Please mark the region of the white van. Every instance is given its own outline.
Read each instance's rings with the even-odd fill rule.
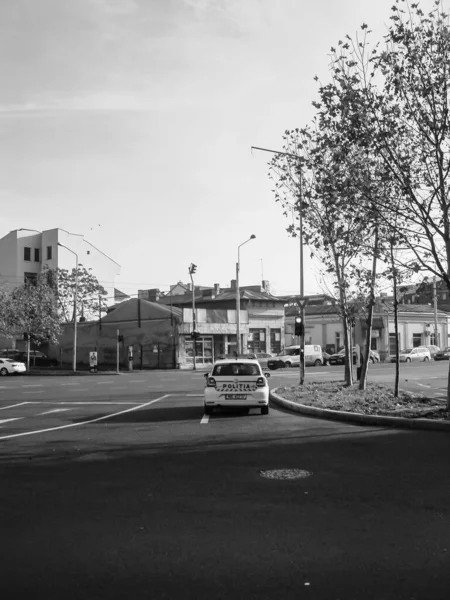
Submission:
[[[269,369],[274,370],[280,368],[287,368],[300,365],[300,345],[294,345],[285,348],[276,356],[268,360],[267,365]],[[321,366],[323,362],[322,350],[320,345],[305,345],[305,366]]]

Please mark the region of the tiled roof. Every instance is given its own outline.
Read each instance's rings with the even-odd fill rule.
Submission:
[[[412,314],[412,313],[421,314],[434,314],[434,307],[429,304],[398,304],[398,313],[401,314],[407,313]],[[375,308],[375,312],[394,313],[394,307],[393,302],[380,302]],[[447,312],[438,309],[437,313],[443,316],[448,316]]]

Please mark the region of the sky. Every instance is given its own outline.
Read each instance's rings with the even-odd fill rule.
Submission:
[[[43,229],[62,228],[84,237],[123,267],[115,287],[131,295],[139,289],[158,288],[165,292],[178,281],[189,282],[189,264],[196,263],[195,285],[228,287],[235,276],[238,246],[255,234],[255,238],[240,248],[240,285],[256,285],[266,278],[275,294],[299,294],[299,242],[285,232],[290,222],[275,200],[267,170],[271,154],[250,150],[253,145],[281,151],[284,130],[306,125],[313,117],[318,86],[313,77],[328,81],[329,49],[347,34],[353,36],[363,22],[368,24],[374,40],[385,34],[394,0],[136,0],[0,0],[0,198],[1,202],[0,237],[17,228]],[[318,266],[304,249],[304,294],[326,292]],[[432,5],[426,0],[419,3],[425,11]]]

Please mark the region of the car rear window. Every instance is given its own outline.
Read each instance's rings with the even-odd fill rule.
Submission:
[[[212,376],[256,376],[262,374],[259,365],[255,364],[251,364],[241,363],[234,361],[233,362],[220,364],[221,365],[215,365],[213,371]]]

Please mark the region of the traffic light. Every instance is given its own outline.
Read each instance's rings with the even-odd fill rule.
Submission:
[[[304,332],[304,326],[302,318],[300,316],[296,316],[298,317],[295,317],[295,335],[298,336],[303,336]]]
[[[119,342],[123,342],[124,340],[124,336],[122,335],[118,335],[117,337],[117,341]]]
[[[200,339],[201,335],[200,332],[194,331],[190,333],[191,339],[196,340]]]
[[[190,274],[194,274],[196,271],[197,267],[198,266],[193,263],[191,263],[189,268],[189,272]]]

